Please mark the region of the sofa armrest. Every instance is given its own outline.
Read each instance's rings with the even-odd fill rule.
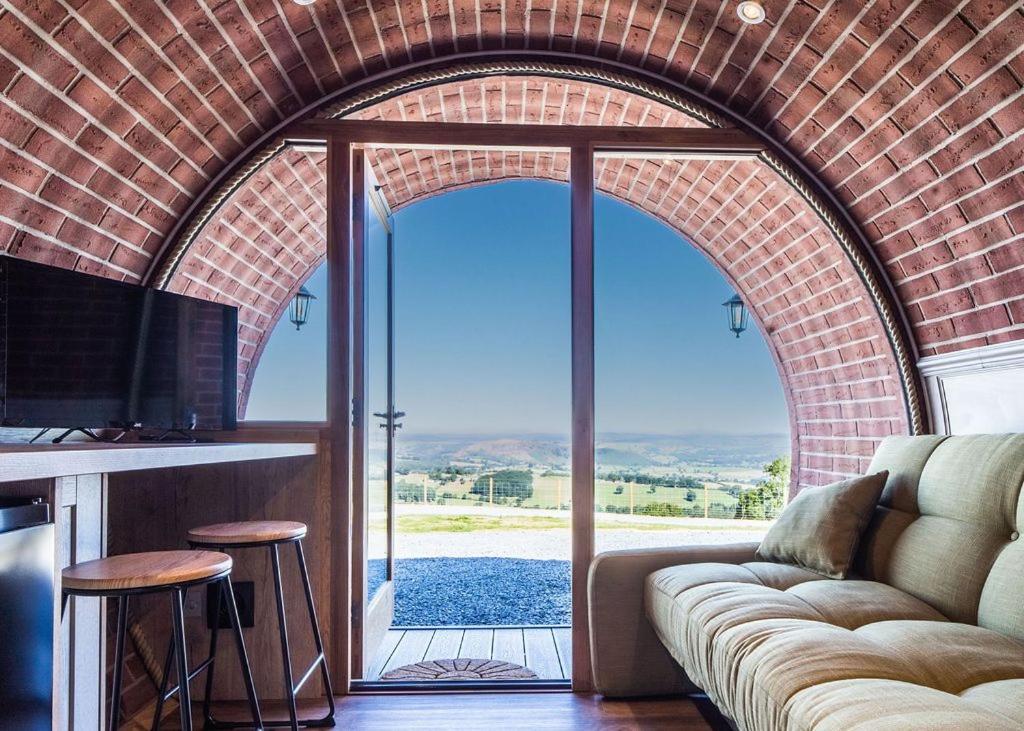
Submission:
[[[614,551],[598,554],[590,564],[588,580],[590,638],[593,677],[596,691],[608,697],[621,697],[686,693],[697,690],[658,639],[645,615],[644,604],[644,581],[649,574],[660,569],[677,565],[709,562],[738,564],[754,560],[757,543],[698,545],[671,548]]]

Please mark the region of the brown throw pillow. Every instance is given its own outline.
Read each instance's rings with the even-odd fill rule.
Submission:
[[[883,471],[876,474],[854,478],[824,487],[806,488],[793,499],[770,529],[757,550],[758,558],[772,562],[794,564],[836,579],[843,579],[851,566],[860,537],[869,522],[887,479],[888,471]]]

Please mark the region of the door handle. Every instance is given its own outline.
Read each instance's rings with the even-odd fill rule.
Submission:
[[[399,411],[395,411],[390,414],[386,412],[374,412],[374,416],[378,418],[384,419],[384,423],[378,425],[381,429],[386,429],[390,427],[392,431],[402,428],[402,424],[397,422],[396,420],[406,415],[406,412]]]

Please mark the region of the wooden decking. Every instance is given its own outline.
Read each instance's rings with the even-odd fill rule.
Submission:
[[[571,676],[571,639],[569,626],[555,627],[514,627],[391,629],[387,634],[365,680],[376,680],[384,673],[401,666],[426,660],[456,658],[479,659],[498,659],[529,667],[541,680],[568,680]]]

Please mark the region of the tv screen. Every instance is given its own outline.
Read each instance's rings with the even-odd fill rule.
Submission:
[[[235,427],[236,399],[237,310],[233,307],[8,257],[0,257],[0,414],[5,427],[107,428],[134,425],[165,429],[229,429]]]

